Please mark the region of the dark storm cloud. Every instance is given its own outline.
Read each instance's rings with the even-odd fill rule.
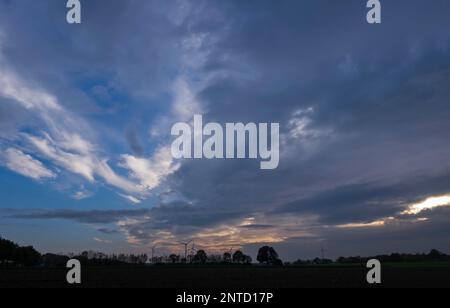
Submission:
[[[176,239],[181,240],[188,238],[192,238],[194,234],[199,234],[208,228],[214,228],[220,225],[231,225],[237,219],[246,215],[238,211],[226,211],[209,208],[211,209],[177,203],[176,204],[164,205],[151,209],[147,216],[137,222],[131,224],[125,225],[122,229],[135,238],[145,243],[153,241],[160,241],[163,239],[159,234],[162,232],[170,232]],[[170,241],[173,245],[174,239],[171,238]]]
[[[67,210],[63,209],[59,210],[1,210],[5,213],[2,218],[15,219],[60,219],[92,224],[106,224],[115,223],[126,218],[143,218],[143,225],[148,223],[148,227],[154,229],[162,229],[169,228],[173,226],[188,226],[203,227],[212,226],[220,222],[239,217],[236,213],[226,212],[209,211],[204,208],[195,207],[184,203],[177,202],[175,203],[162,205],[149,209],[123,210],[93,210],[87,211]],[[110,229],[103,228],[98,230],[107,233]]]
[[[302,140],[289,140],[299,156],[282,159],[280,169],[267,174],[254,171],[252,164],[239,162],[195,163],[184,167],[177,175],[188,180],[183,182],[187,194],[206,203],[228,206],[275,202],[288,191],[305,195],[315,191],[327,190],[339,183],[351,182],[365,174],[375,174],[362,180],[359,189],[367,182],[397,178],[398,182],[414,173],[435,174],[449,166],[444,154],[450,148],[444,133],[450,128],[447,120],[449,109],[446,100],[448,88],[443,85],[449,81],[448,31],[442,31],[442,26],[449,23],[441,8],[450,6],[445,0],[430,4],[422,1],[409,2],[408,9],[396,2],[385,4],[383,24],[375,29],[364,22],[365,5],[359,1],[350,1],[346,4],[315,1],[294,1],[280,5],[271,1],[230,2],[221,7],[228,16],[232,16],[227,33],[219,41],[210,59],[240,59],[249,69],[249,79],[244,73],[241,80],[233,75],[210,85],[200,96],[208,103],[208,118],[221,121],[253,120],[280,121],[286,134],[286,124],[295,110],[312,106],[316,111],[311,115],[312,129],[332,128],[335,138],[330,142],[324,138],[313,156],[305,161],[301,151]],[[204,68],[217,71],[219,63]],[[368,199],[380,191],[368,192]],[[223,62],[223,68],[229,68],[231,63]],[[364,190],[359,197],[364,200]],[[200,181],[205,184],[196,185]]]
[[[320,237],[308,238],[291,238],[282,243],[275,244],[277,251],[287,259],[292,260],[299,258],[311,258],[320,257],[322,247],[326,250],[326,257],[333,258],[350,255],[371,256],[387,253],[399,252],[400,253],[421,253],[436,249],[447,252],[450,244],[450,239],[448,235],[450,228],[448,221],[450,218],[450,208],[441,208],[429,213],[431,216],[422,213],[422,217],[427,215],[430,219],[427,221],[414,221],[410,219],[398,220],[388,223],[384,227],[376,228],[322,229]],[[257,251],[258,246],[248,246],[249,251]]]
[[[258,230],[259,229],[261,230],[274,228],[278,227],[274,225],[256,224],[251,224],[253,225],[248,225],[240,226],[240,228],[247,229],[254,229]]]
[[[268,173],[257,172],[250,162],[195,162],[184,165],[176,175],[181,191],[202,206],[254,213],[264,213],[268,216],[286,213],[300,217],[306,214],[316,214],[322,223],[368,222],[396,214],[411,203],[432,195],[449,193],[450,183],[445,170],[449,169],[448,153],[450,149],[447,133],[450,129],[447,85],[450,81],[449,32],[450,21],[446,12],[450,7],[447,1],[428,2],[424,1],[390,2],[383,5],[383,23],[378,27],[367,25],[364,20],[366,10],[363,2],[288,1],[282,4],[271,1],[245,2],[232,1],[225,4],[217,4],[229,19],[226,32],[218,32],[218,41],[204,69],[208,72],[225,70],[233,72],[211,83],[199,96],[208,106],[208,118],[219,122],[238,121],[276,121],[281,123],[283,133],[288,136],[288,124],[296,110],[314,107],[309,128],[323,133],[310,147],[308,137],[286,140],[279,169]],[[351,240],[353,231],[345,233]]]
[[[100,229],[96,230],[100,232],[108,235],[115,234],[119,233],[120,231],[115,229],[103,228],[98,228]]]
[[[138,210],[98,210],[86,211],[64,210],[33,210],[21,212],[14,214],[5,216],[2,218],[17,219],[58,219],[76,221],[76,222],[94,224],[107,224],[114,223],[125,218],[140,217],[148,213],[148,210],[144,209]]]
[[[382,183],[370,183],[340,186],[328,191],[323,191],[313,197],[283,205],[273,213],[295,213],[299,214],[306,213],[319,215],[321,221],[326,224],[337,224],[349,222],[369,222],[387,217],[392,217],[405,210],[407,205],[419,202],[431,195],[440,195],[448,193],[450,185],[450,173],[430,178],[422,177],[409,179],[405,182],[388,184]]]
[[[240,213],[211,209],[194,206],[177,202],[172,204],[164,205],[151,209],[151,216],[153,221],[152,225],[156,225],[155,227],[160,227],[164,228],[176,225],[185,226],[192,226],[203,227],[212,226],[223,221],[229,220],[234,218],[239,217]]]
[[[410,3],[410,7],[421,11],[420,17],[411,9],[405,10],[405,5],[398,2],[385,4],[383,24],[378,27],[373,27],[364,22],[365,4],[360,1],[348,1],[344,4],[336,2],[322,1],[290,1],[279,4],[272,1],[242,2],[228,2],[226,13],[232,21],[224,39],[220,40],[210,61],[221,59],[243,59],[242,64],[248,71],[248,79],[231,78],[212,85],[204,92],[205,97],[214,107],[210,114],[220,117],[235,117],[234,108],[240,105],[245,118],[249,112],[255,117],[278,119],[285,116],[294,108],[317,103],[325,104],[333,111],[337,110],[348,111],[354,103],[347,102],[351,98],[335,100],[336,96],[352,95],[354,91],[363,97],[362,104],[382,86],[391,83],[384,79],[393,71],[406,68],[406,61],[415,55],[420,57],[420,51],[440,42],[447,44],[448,34],[438,30],[447,22],[445,14],[437,12],[450,5],[442,1],[430,4],[423,1]],[[383,80],[370,73],[384,72]],[[349,67],[354,67],[355,75],[348,77]],[[233,67],[230,62],[223,62],[223,68]],[[423,15],[439,16],[431,21]]]
[[[67,9],[64,2],[57,0],[49,0],[41,3],[19,0],[12,3],[1,1],[1,24],[3,32],[14,34],[14,39],[3,42],[5,56],[16,70],[23,75],[39,80],[57,93],[64,93],[66,98],[78,98],[75,102],[65,101],[77,109],[81,109],[80,93],[73,93],[73,73],[78,74],[80,79],[94,79],[106,72],[115,77],[110,84],[118,88],[123,88],[136,97],[147,97],[157,92],[160,87],[169,82],[168,75],[159,73],[178,67],[178,52],[176,47],[184,31],[182,27],[176,27],[170,20],[170,15],[165,13],[176,11],[177,3],[162,3],[158,1],[148,1],[144,4],[140,1],[123,1],[119,0],[103,1],[89,1],[83,4],[83,23],[76,28],[66,23],[65,17]],[[39,50],[30,54],[29,50]]]

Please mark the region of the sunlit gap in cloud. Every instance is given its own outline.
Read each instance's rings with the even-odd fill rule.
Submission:
[[[337,228],[357,228],[376,227],[381,227],[385,226],[385,220],[377,220],[377,221],[366,223],[351,223],[347,224],[337,225]]]
[[[400,213],[400,215],[417,215],[425,211],[434,209],[442,207],[446,207],[450,206],[450,195],[444,195],[442,196],[438,196],[430,197],[421,202],[409,205],[406,210]],[[384,219],[383,219],[365,223],[353,223],[338,225],[335,227],[340,228],[365,228],[384,227],[388,221],[393,221],[397,219],[396,217],[389,217]],[[417,218],[416,221],[419,222],[428,221],[430,218]]]
[[[401,213],[404,215],[416,215],[422,212],[427,210],[431,210],[440,207],[445,207],[450,206],[450,195],[446,195],[442,196],[430,197],[423,201],[419,203],[413,204],[408,207],[408,209]]]

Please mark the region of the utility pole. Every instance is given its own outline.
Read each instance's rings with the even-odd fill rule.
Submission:
[[[153,265],[154,261],[154,257],[155,251],[156,246],[153,246],[151,252],[151,262]]]
[[[325,251],[326,251],[323,246],[323,243],[321,246],[321,254],[322,260],[325,260]]]
[[[196,251],[195,244],[195,243],[193,240],[192,243],[190,255],[191,263],[193,259],[194,259]]]

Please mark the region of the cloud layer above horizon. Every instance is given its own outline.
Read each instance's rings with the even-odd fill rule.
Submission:
[[[194,238],[197,246],[213,251],[242,247],[251,251],[262,244],[276,245],[287,258],[316,256],[321,246],[326,245],[331,256],[449,248],[450,142],[447,135],[450,130],[450,25],[448,0],[383,2],[383,23],[375,26],[365,23],[365,1],[351,0],[337,3],[328,1],[212,0],[181,1],[97,0],[83,1],[83,24],[69,26],[65,21],[66,8],[59,0],[25,1],[0,0],[0,163],[5,183],[18,174],[22,179],[9,184],[27,186],[29,182],[79,204],[77,208],[61,205],[48,208],[44,193],[40,200],[0,202],[0,220],[24,224],[30,221],[72,221],[75,228],[91,227],[90,239],[96,244],[114,248],[121,235],[129,248],[145,251],[155,245],[166,251],[179,249],[179,241]],[[178,121],[191,121],[194,114],[202,114],[207,122],[280,122],[281,144],[280,167],[272,171],[260,170],[256,161],[246,160],[173,160],[170,153],[170,127]],[[109,193],[102,202],[95,201],[101,188]],[[37,245],[51,248],[44,237],[36,237]]]

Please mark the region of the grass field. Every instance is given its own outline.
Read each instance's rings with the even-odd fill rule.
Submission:
[[[311,288],[368,287],[366,280],[367,269],[360,266],[326,266],[273,268],[255,267],[238,267],[204,266],[193,267],[185,266],[145,266],[141,267],[106,267],[84,268],[82,274],[82,287],[96,288],[107,287],[177,288]],[[387,265],[383,266],[382,277],[383,282],[382,287],[450,287],[450,264],[416,264]],[[67,269],[0,269],[0,288],[17,287],[67,287],[65,278]]]

